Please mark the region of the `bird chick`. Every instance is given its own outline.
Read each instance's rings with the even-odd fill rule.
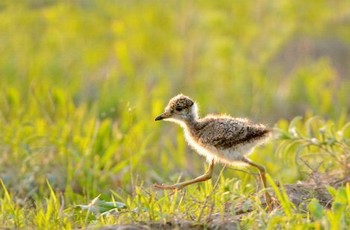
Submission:
[[[194,149],[201,155],[205,156],[209,164],[209,168],[206,173],[192,180],[182,182],[172,185],[155,185],[156,188],[163,189],[181,189],[188,185],[211,179],[214,166],[217,162],[232,165],[242,163],[250,165],[258,169],[264,188],[266,187],[265,167],[252,162],[247,157],[253,150],[257,146],[267,141],[271,136],[272,130],[261,124],[256,124],[244,118],[236,118],[226,115],[209,115],[203,118],[199,118],[197,104],[190,98],[184,95],[180,94],[170,100],[163,113],[155,118],[156,121],[164,120],[173,122],[178,124],[184,129],[184,133],[186,140],[190,146]],[[266,191],[267,204],[271,199]]]

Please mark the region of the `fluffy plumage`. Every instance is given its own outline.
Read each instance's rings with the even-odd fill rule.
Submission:
[[[220,162],[230,164],[242,163],[250,165],[258,169],[262,183],[265,189],[267,188],[265,172],[266,173],[265,167],[255,163],[245,157],[258,145],[266,141],[271,136],[271,130],[261,124],[255,124],[246,119],[239,118],[235,118],[225,115],[210,115],[203,118],[199,118],[197,105],[193,100],[186,96],[180,94],[171,99],[165,109],[164,113],[155,118],[156,121],[161,120],[166,120],[174,122],[182,126],[184,130],[187,142],[200,154],[206,157],[209,164],[208,171],[204,174],[191,180],[177,183],[172,185],[160,185],[156,184],[155,187],[159,189],[181,189],[188,185],[209,180],[212,176],[214,166],[216,162]],[[265,198],[268,209],[272,211],[272,199],[268,192],[265,190]]]
[[[250,153],[254,148],[256,146],[265,142],[270,136],[271,130],[261,124],[255,124],[246,119],[238,118],[234,118],[227,115],[209,115],[203,118],[199,118],[198,113],[197,105],[193,100],[186,96],[180,94],[170,100],[163,114],[157,117],[156,120],[168,120],[180,124],[184,129],[187,142],[200,154],[206,157],[209,163],[212,160],[219,162],[231,164],[237,161],[242,161],[244,156]]]

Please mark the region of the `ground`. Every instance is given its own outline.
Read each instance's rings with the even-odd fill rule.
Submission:
[[[350,177],[343,178],[341,179],[333,175],[331,176],[324,175],[317,173],[313,173],[307,181],[301,181],[297,183],[284,185],[284,188],[289,199],[298,210],[307,212],[307,206],[310,202],[311,199],[316,198],[324,208],[329,209],[331,206],[333,200],[331,195],[326,186],[330,186],[336,189],[350,182]],[[208,218],[205,223],[197,223],[188,221],[184,221],[160,223],[149,223],[143,222],[131,224],[106,226],[101,229],[106,230],[116,230],[151,229],[160,229],[164,230],[171,229],[227,229],[240,229],[240,221],[244,216],[253,211],[251,208],[242,208],[243,205],[239,205],[235,208],[236,215],[232,215],[232,204],[227,203],[224,215],[217,213],[212,214],[210,219]],[[272,212],[276,212],[282,209],[281,205],[279,203],[275,193],[271,193],[275,202],[275,206]],[[260,197],[263,204],[264,202],[264,197]]]

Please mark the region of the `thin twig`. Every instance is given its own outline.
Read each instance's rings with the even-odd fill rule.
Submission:
[[[224,166],[221,170],[217,179],[211,192],[206,198],[203,205],[198,218],[197,221],[199,222],[201,220],[204,210],[204,208],[206,208],[207,203],[209,199],[209,197],[211,197],[214,193],[214,192],[216,189],[219,183],[219,181],[223,172],[225,169],[227,165],[224,165]]]
[[[253,172],[240,169],[228,167],[228,169],[236,171],[241,172],[252,175],[256,176],[260,174],[256,173]]]

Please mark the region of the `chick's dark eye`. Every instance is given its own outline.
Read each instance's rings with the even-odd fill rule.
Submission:
[[[182,111],[182,109],[183,108],[179,107],[174,108],[177,110],[175,111]]]

